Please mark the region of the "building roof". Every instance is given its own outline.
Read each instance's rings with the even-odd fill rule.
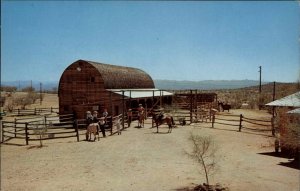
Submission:
[[[115,93],[121,95],[123,95],[123,91],[124,92],[124,96],[130,98],[144,98],[151,97],[166,96],[170,96],[174,94],[166,91],[165,91],[157,89],[149,88],[151,89],[107,89],[107,90]]]
[[[293,94],[282,98],[271,102],[265,105],[270,106],[275,106],[296,107],[300,107],[300,91],[298,92]]]
[[[126,88],[127,89],[133,88],[137,89],[142,88],[155,88],[154,83],[151,77],[147,73],[140,69],[129,67],[112,65],[110,64],[105,64],[91,61],[81,60],[76,61],[79,62],[83,62],[88,63],[95,67],[98,70],[102,77],[104,81],[104,87],[107,89],[115,89],[117,88],[122,89]]]
[[[300,108],[299,108],[292,110],[287,112],[287,113],[292,114],[300,114]]]

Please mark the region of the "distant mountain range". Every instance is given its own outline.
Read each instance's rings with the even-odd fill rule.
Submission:
[[[154,80],[155,86],[156,88],[161,89],[168,89],[177,90],[188,89],[209,90],[230,89],[244,88],[245,87],[255,86],[259,85],[259,81],[251,80],[215,80],[195,81],[185,81],[165,80]],[[262,84],[265,84],[269,82],[267,82],[262,82]]]
[[[166,80],[154,80],[155,86],[156,88],[160,89],[171,90],[194,89],[205,90],[228,89],[234,89],[260,85],[259,84],[259,81],[251,80],[216,80],[194,81],[186,81]],[[30,87],[32,85],[33,88],[38,91],[40,88],[40,82],[34,81],[5,81],[0,83],[3,86],[12,86],[17,87],[18,91],[26,87]],[[57,90],[58,86],[58,82],[54,81],[48,82],[50,81],[46,82],[42,82],[42,89],[45,90],[52,90],[56,88]],[[264,82],[261,84],[265,84],[268,82]]]

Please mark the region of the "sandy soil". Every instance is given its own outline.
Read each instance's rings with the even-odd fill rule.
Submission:
[[[149,120],[144,128],[135,128],[135,121],[132,127],[123,131],[121,135],[112,135],[95,142],[86,142],[82,134],[80,142],[76,142],[76,138],[65,139],[52,141],[44,141],[44,147],[40,148],[35,147],[38,143],[32,143],[28,146],[1,145],[1,190],[7,191],[26,190],[99,190],[127,191],[146,190],[152,191],[165,190],[183,191],[193,187],[197,184],[205,182],[205,177],[199,165],[184,154],[192,148],[188,139],[190,133],[202,135],[212,135],[218,146],[218,171],[211,178],[211,183],[220,183],[235,191],[241,190],[272,191],[276,190],[281,191],[299,191],[299,170],[288,166],[290,159],[274,156],[273,139],[268,131],[267,135],[260,132],[246,131],[238,132],[236,127],[226,127],[218,124],[213,130],[210,123],[199,123],[175,128],[171,134],[167,134],[167,126],[162,126],[158,135],[155,129],[151,129]],[[232,110],[233,115],[242,113],[248,116],[261,118],[268,117],[267,113],[263,111],[241,110]],[[17,140],[23,144],[25,140]]]

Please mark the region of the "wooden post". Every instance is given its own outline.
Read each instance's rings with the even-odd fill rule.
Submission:
[[[110,117],[110,121],[109,119],[110,123],[110,127],[111,135],[113,134],[113,128],[112,115]]]
[[[196,117],[197,120],[198,118],[198,104],[197,106],[198,99],[197,88],[195,91],[196,100],[195,105],[195,107],[196,111],[195,109],[196,113],[195,111]]]
[[[243,118],[242,120],[243,116],[244,115],[240,114],[240,118],[239,127],[239,132],[241,132],[242,124]]]
[[[215,119],[215,115],[213,115],[212,118],[212,128],[214,128]]]
[[[275,118],[274,115],[271,119],[271,124],[272,130],[271,128],[272,132],[272,136],[275,136]]]
[[[273,101],[275,100],[275,96],[276,88],[275,90],[276,86],[276,82],[274,80],[273,85]],[[272,118],[276,117],[275,116],[275,106],[273,106],[272,109]]]
[[[160,89],[160,109],[162,106],[162,91]]]
[[[17,119],[15,117],[14,124],[14,131],[15,133],[14,134],[16,139],[16,129],[17,123]]]
[[[29,142],[28,131],[28,124],[26,121],[25,126],[25,135],[26,145],[30,144],[27,142]]]
[[[190,90],[190,123],[192,123],[192,115],[193,101],[193,92],[194,91]]]
[[[76,118],[74,121],[74,127],[76,132],[77,142],[79,142],[79,135],[78,126],[78,122]]]
[[[151,110],[152,114],[152,129],[154,126],[153,116],[154,102],[154,96],[155,98],[154,90],[151,92],[153,93],[152,96],[152,112]]]
[[[124,125],[125,115],[124,109],[125,111],[124,102],[124,90],[122,90],[122,129],[124,129]]]
[[[4,140],[4,127],[3,122],[4,121],[0,120],[1,130],[1,137],[2,137],[1,141],[3,144]]]

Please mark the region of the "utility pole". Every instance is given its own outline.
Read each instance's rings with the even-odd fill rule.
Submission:
[[[263,67],[259,66],[259,74],[260,72],[259,79],[259,93],[261,93],[261,78],[262,68]]]
[[[40,105],[42,105],[42,83],[40,81]]]

